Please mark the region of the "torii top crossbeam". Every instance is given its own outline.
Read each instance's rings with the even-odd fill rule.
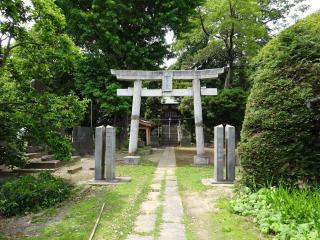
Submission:
[[[161,80],[166,76],[170,76],[173,78],[171,79],[183,80],[204,79],[209,79],[218,78],[218,75],[224,72],[224,68],[219,68],[215,69],[195,70],[166,70],[154,71],[132,70],[111,70],[112,75],[116,76],[118,80],[122,80],[127,81],[140,79],[138,80],[148,80],[152,81],[153,80],[158,81],[156,80]]]

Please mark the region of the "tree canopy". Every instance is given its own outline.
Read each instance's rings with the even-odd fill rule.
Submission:
[[[228,72],[225,78],[224,87],[229,89],[232,85],[241,86],[246,86],[246,76],[245,71],[250,59],[258,53],[260,48],[270,40],[270,24],[278,25],[280,21],[285,19],[290,11],[297,3],[304,2],[304,0],[286,1],[288,0],[274,1],[244,0],[225,0],[219,1],[211,0],[207,0],[204,4],[197,8],[197,14],[189,18],[189,22],[193,26],[192,30],[178,36],[175,48],[178,54],[178,64],[179,68],[201,68],[224,67],[228,66]]]
[[[85,57],[84,61],[80,63],[79,71],[77,77],[78,87],[84,90],[83,94],[96,101],[103,111],[105,115],[111,115],[128,110],[128,102],[115,96],[115,89],[120,85],[111,77],[110,69],[114,68],[119,69],[158,69],[163,62],[164,58],[170,54],[168,45],[165,40],[166,33],[171,29],[179,37],[181,30],[186,30],[188,25],[185,23],[190,15],[194,12],[194,8],[199,5],[200,1],[188,1],[184,0],[174,1],[144,1],[92,1],[60,0],[56,2],[62,8],[67,20],[67,26],[68,32],[73,38],[76,43],[85,52]]]
[[[1,3],[6,12],[6,17],[11,28],[4,35],[8,37],[6,51],[7,57],[2,58],[2,65],[0,69],[0,87],[1,91],[0,102],[1,106],[0,110],[1,144],[0,164],[6,163],[9,167],[23,165],[24,161],[25,141],[30,140],[39,144],[46,144],[50,152],[54,154],[59,160],[66,160],[70,158],[72,150],[70,142],[64,135],[63,129],[71,128],[82,120],[86,110],[87,100],[81,100],[74,92],[74,75],[76,59],[81,57],[80,52],[71,39],[64,31],[65,26],[65,19],[58,7],[54,3],[54,1],[34,0],[31,6],[26,6],[20,1],[6,1]],[[19,14],[28,16],[24,22],[19,21]],[[32,26],[27,27],[26,25],[30,20],[34,21]],[[12,19],[18,19],[16,24],[12,24]]]

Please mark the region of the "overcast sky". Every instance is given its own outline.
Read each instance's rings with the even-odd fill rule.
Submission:
[[[318,10],[320,10],[320,0],[307,0],[306,3],[310,5],[310,9],[304,14],[303,13],[303,17],[308,15]]]

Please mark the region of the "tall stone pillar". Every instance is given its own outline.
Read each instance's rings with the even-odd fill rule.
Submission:
[[[105,147],[105,127],[103,126],[99,126],[101,127],[96,127],[95,132],[95,180],[103,180],[104,178],[104,172],[105,164],[104,160],[105,152],[104,145]]]
[[[235,152],[235,127],[234,127],[230,125],[226,125],[225,130],[225,137],[226,157],[227,164],[226,169],[226,180],[230,182],[236,181],[235,180],[235,167],[236,163]]]
[[[115,179],[115,157],[114,159],[115,151],[115,129],[111,126],[107,126],[106,129],[106,140],[105,159],[105,164],[106,170],[105,168],[106,175],[106,179],[107,181],[111,181]]]
[[[219,125],[214,128],[214,178],[214,182],[221,182],[225,181],[223,172],[224,170],[225,159],[224,156],[224,129],[223,125]]]
[[[200,80],[196,77],[193,81],[193,90],[194,110],[195,127],[196,139],[196,146],[197,154],[194,158],[194,164],[208,164],[209,162],[209,158],[205,156],[204,144],[203,123],[202,114],[201,93],[201,89]]]
[[[139,124],[140,112],[141,97],[142,81],[140,80],[136,80],[134,81],[133,98],[132,106],[131,125],[130,130],[129,149],[129,155],[135,155],[136,151],[137,151],[138,143]]]

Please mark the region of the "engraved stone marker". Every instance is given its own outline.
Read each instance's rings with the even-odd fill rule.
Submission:
[[[105,144],[105,127],[103,126],[99,126],[101,127],[96,127],[95,132],[95,180],[103,180],[104,178],[104,156],[105,152],[104,148]]]
[[[214,128],[214,181],[217,182],[224,181],[223,171],[224,169],[224,129],[223,125],[219,125]]]
[[[236,165],[235,156],[235,127],[228,125],[226,125],[225,130],[225,136],[226,156],[227,163],[226,174],[226,180],[232,182],[235,180],[235,163]]]
[[[105,159],[105,165],[106,179],[107,181],[111,181],[115,179],[115,157],[114,159],[115,151],[115,131],[114,127],[110,126],[107,126],[106,129],[106,140]]]

